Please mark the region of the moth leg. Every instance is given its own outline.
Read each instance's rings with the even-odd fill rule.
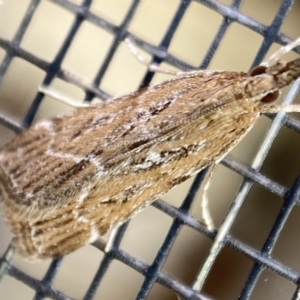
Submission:
[[[213,174],[216,169],[217,165],[217,163],[213,162],[208,171],[208,172],[205,177],[203,185],[204,185],[203,188],[201,200],[201,206],[202,218],[204,223],[207,227],[209,230],[213,230],[215,228],[209,209],[208,204],[209,206],[209,201],[207,193]]]
[[[282,47],[276,52],[272,55],[271,56],[268,60],[262,63],[261,65],[268,67],[272,65],[278,61],[284,55],[289,52],[294,48],[300,45],[300,37],[297,38],[297,39],[290,43]]]
[[[3,260],[3,261],[0,266],[0,281],[5,274],[6,274],[7,270],[8,267],[16,251],[16,249],[12,242],[8,248],[5,252],[2,258]]]
[[[104,252],[107,253],[111,251],[113,247],[114,242],[117,234],[118,228],[119,227],[114,227],[116,228],[113,228],[109,234],[109,237],[105,247]]]
[[[68,97],[69,96],[64,95],[60,92],[55,90],[55,89],[47,87],[42,85],[38,89],[38,91],[56,100],[75,108],[89,107],[92,104],[88,103],[81,103],[75,102],[77,101],[73,99]]]
[[[178,300],[184,300],[189,299],[191,298],[187,298],[185,297],[180,295],[174,291],[174,292],[176,295]],[[197,299],[206,300],[213,300],[210,298],[208,298],[204,296],[203,297],[202,293],[199,299],[196,295]]]
[[[179,71],[175,71],[167,69],[162,68],[146,60],[145,57],[138,52],[137,48],[132,41],[128,38],[126,38],[125,41],[132,55],[141,63],[147,67],[150,71],[166,74],[177,76],[183,73],[184,72]]]

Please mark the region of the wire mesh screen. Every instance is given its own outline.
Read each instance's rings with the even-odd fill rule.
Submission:
[[[0,299],[6,299],[178,299],[264,299],[299,299],[300,262],[299,258],[300,240],[298,233],[300,219],[297,205],[300,189],[300,124],[297,114],[263,116],[253,130],[221,163],[214,174],[209,192],[209,206],[216,228],[210,232],[200,221],[200,189],[205,171],[171,191],[119,229],[111,252],[104,253],[106,237],[92,245],[88,245],[62,258],[51,261],[28,262],[17,254],[11,257],[9,245],[12,237],[4,221],[0,220]],[[97,101],[95,95],[105,100],[169,78],[168,75],[154,74],[132,56],[124,42],[126,36],[131,38],[146,58],[171,69],[183,70],[204,69],[247,71],[277,49],[279,44],[285,44],[300,35],[300,4],[291,0],[269,1],[159,0],[112,0],[108,1],[88,0],[41,0],[3,1],[0,7],[0,146],[4,145],[17,133],[41,119],[48,118],[72,109],[36,92],[41,84],[49,85],[79,101]],[[100,89],[87,90],[71,82],[70,73],[79,76]],[[296,101],[300,82],[297,81],[281,100],[290,103]],[[297,57],[300,50],[286,55],[286,60]],[[193,289],[197,277],[199,290]]]

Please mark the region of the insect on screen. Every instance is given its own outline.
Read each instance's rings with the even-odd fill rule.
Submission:
[[[211,230],[203,223],[202,210],[206,169],[178,185],[124,224],[119,227],[111,246],[107,247],[108,234],[60,258],[29,261],[11,246],[13,236],[5,218],[9,218],[5,203],[7,188],[3,179],[0,194],[3,211],[0,228],[0,299],[106,299],[243,299],[298,299],[300,273],[298,273],[300,240],[297,230],[300,221],[298,207],[300,183],[300,130],[299,113],[280,113],[262,115],[251,131],[217,166],[213,173],[208,191],[208,208],[214,225]],[[237,83],[245,81],[245,72],[265,61],[282,46],[300,37],[299,24],[300,3],[292,0],[260,1],[170,0],[109,0],[69,0],[2,0],[0,9],[0,146],[7,144],[15,135],[39,122],[75,110],[70,106],[52,99],[38,90],[40,86],[48,86],[80,103],[84,100],[93,104],[132,92],[140,88],[172,79],[171,75],[151,71],[131,54],[132,47],[148,61],[165,69],[183,71],[203,69],[228,71]],[[42,179],[56,176],[38,168],[45,165],[38,155],[14,171],[23,173],[22,178],[35,183],[41,171]],[[298,79],[294,84],[283,88],[279,103],[290,104],[296,102],[300,83]],[[140,134],[134,141],[109,141],[118,145],[140,146],[149,135]],[[188,101],[177,114],[165,115],[168,125],[194,103]],[[299,58],[300,48],[296,47],[282,58],[289,62]],[[15,157],[7,159],[9,164],[19,161],[23,151],[15,146]],[[54,223],[43,229],[61,234],[61,228]],[[96,140],[92,139],[80,144],[80,151],[85,151]],[[36,133],[32,139],[27,135],[29,146],[44,135]],[[25,231],[20,234],[30,240],[39,234],[36,229],[27,236]],[[63,167],[68,163],[68,156],[56,157],[56,164],[61,158]],[[61,191],[52,188],[47,199],[48,205],[52,196]],[[65,208],[61,203],[56,203],[50,213]],[[217,86],[218,90],[226,91],[226,81]],[[139,173],[136,178],[129,172],[133,180],[143,180],[143,173]],[[58,245],[49,238],[41,247],[48,243],[54,248]],[[186,77],[180,80],[182,90],[186,90]],[[23,216],[13,224],[16,229],[24,220]],[[27,221],[31,230],[39,221]],[[110,101],[102,107],[109,110],[114,104]],[[219,131],[217,140],[223,141],[224,134]],[[118,154],[108,162],[117,164]],[[9,211],[18,216],[18,206]],[[172,89],[168,101],[176,98]],[[226,113],[237,114],[235,106],[232,112],[225,109]],[[132,42],[130,47],[125,43],[126,37]],[[109,192],[113,185],[102,186]],[[133,193],[124,203],[137,196]],[[84,223],[82,216],[77,216],[80,223]],[[133,125],[129,131],[140,130]],[[46,128],[46,121],[38,128]],[[72,240],[76,244],[79,240],[78,236]],[[0,161],[5,160],[1,150]],[[0,177],[5,168],[2,163]],[[121,105],[126,110],[125,99]],[[89,107],[83,115],[87,118]],[[68,127],[62,125],[61,133]],[[114,203],[108,197],[106,203]],[[38,207],[42,215],[44,207]],[[139,117],[144,118],[140,110]]]

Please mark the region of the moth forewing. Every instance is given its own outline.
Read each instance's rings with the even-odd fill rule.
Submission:
[[[78,109],[65,115],[41,122],[17,136],[0,151],[0,179],[1,201],[6,218],[16,237],[15,245],[20,252],[31,258],[57,257],[68,253],[94,240],[127,220],[158,197],[212,163],[220,160],[237,144],[252,127],[262,112],[281,110],[279,106],[270,106],[268,95],[274,95],[282,87],[291,83],[300,73],[300,58],[287,64],[278,62],[255,75],[236,72],[206,71],[196,71],[184,73],[173,79],[100,104]],[[290,107],[282,110],[295,110],[299,111],[299,107]]]

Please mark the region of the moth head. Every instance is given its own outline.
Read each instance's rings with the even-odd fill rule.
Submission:
[[[276,101],[278,98],[280,94],[280,91],[276,91],[272,92],[263,97],[260,101],[265,104],[271,103]],[[261,65],[255,67],[248,72],[248,76],[254,76],[267,73],[266,72],[267,68],[268,67]]]

